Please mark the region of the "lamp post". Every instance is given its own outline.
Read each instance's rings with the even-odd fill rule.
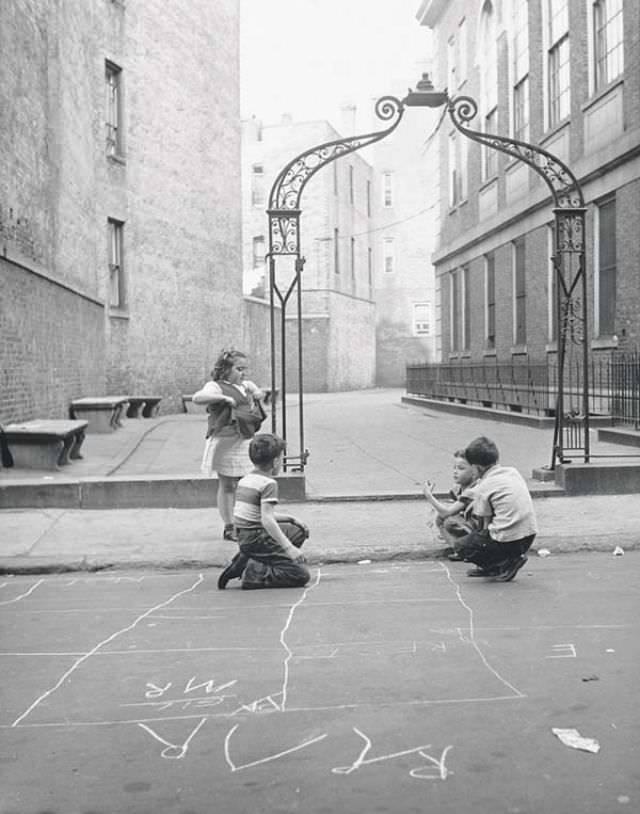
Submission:
[[[276,306],[280,306],[280,375],[281,435],[287,441],[287,374],[286,370],[287,354],[286,314],[288,305],[294,294],[296,303],[298,395],[299,454],[286,454],[283,468],[303,472],[309,454],[305,447],[304,432],[303,388],[302,293],[301,287],[305,258],[301,253],[300,236],[301,196],[310,178],[323,168],[343,156],[366,147],[384,138],[394,131],[402,119],[405,106],[394,96],[385,96],[376,101],[375,112],[379,120],[391,123],[382,130],[325,142],[309,149],[293,158],[279,173],[271,189],[267,213],[269,224],[269,251],[267,257],[269,269],[271,368],[271,387],[274,394],[277,388],[277,325]],[[276,275],[276,260],[285,256],[294,257],[294,272],[286,287],[280,284]],[[277,409],[274,402],[272,414],[272,432],[277,431]]]
[[[589,426],[589,382],[585,226],[586,211],[581,187],[571,170],[556,156],[536,145],[494,134],[472,130],[467,125],[477,114],[478,106],[473,98],[466,96],[449,98],[446,92],[435,91],[427,74],[423,74],[414,91],[410,90],[402,105],[421,107],[440,107],[446,103],[449,117],[457,130],[465,136],[489,148],[498,150],[525,163],[542,177],[550,191],[554,205],[554,248],[552,257],[555,286],[555,314],[557,353],[557,386],[554,437],[550,469],[554,469],[557,462],[567,461],[567,453],[581,453],[586,464],[590,457]],[[576,352],[579,358],[581,373],[576,386],[569,391],[565,391],[567,358],[568,350]]]
[[[383,97],[376,102],[375,111],[380,120],[392,122],[387,128],[371,133],[330,141],[309,149],[298,155],[281,170],[272,187],[267,212],[269,223],[269,253],[271,356],[271,387],[275,394],[277,385],[276,344],[276,298],[280,306],[281,434],[286,440],[287,348],[285,319],[287,305],[292,295],[296,292],[297,320],[299,454],[285,457],[285,470],[289,467],[303,472],[308,455],[304,442],[302,316],[301,278],[305,261],[300,249],[301,196],[307,182],[317,171],[343,156],[381,140],[392,133],[401,121],[406,107],[438,108],[444,105],[453,124],[460,133],[488,148],[498,150],[522,161],[542,177],[550,191],[554,205],[554,249],[552,259],[555,275],[555,296],[557,356],[557,389],[554,435],[550,469],[567,459],[567,453],[580,453],[587,463],[590,455],[589,443],[587,307],[584,198],[579,183],[569,168],[556,156],[536,145],[498,135],[470,129],[467,125],[477,114],[478,106],[474,99],[467,96],[449,97],[446,91],[435,91],[426,73],[402,101],[390,95]],[[581,380],[569,393],[565,393],[565,370],[568,348],[581,352]],[[294,257],[294,274],[285,291],[278,283],[276,276],[276,259],[286,255]],[[275,405],[272,415],[272,430],[278,429]]]

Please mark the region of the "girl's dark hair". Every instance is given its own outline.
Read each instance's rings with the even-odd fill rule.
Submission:
[[[272,463],[286,448],[286,442],[277,435],[264,433],[254,436],[249,446],[249,456],[251,461],[258,466],[266,466]]]
[[[466,450],[463,448],[455,451],[454,450],[453,457],[456,458],[462,458],[466,460]]]
[[[240,359],[247,359],[246,354],[239,350],[232,348],[228,348],[221,351],[217,359],[211,372],[211,377],[213,381],[218,381],[224,379],[234,364]]]
[[[465,452],[465,456],[469,463],[484,467],[488,467],[493,465],[499,461],[499,452],[495,442],[484,436],[480,436],[472,441],[466,448]]]

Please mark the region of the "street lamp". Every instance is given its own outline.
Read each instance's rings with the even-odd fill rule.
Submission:
[[[478,106],[473,98],[466,96],[449,98],[446,92],[435,91],[427,74],[423,74],[414,91],[410,91],[401,104],[418,107],[439,107],[446,104],[449,117],[457,130],[467,137],[487,147],[498,150],[524,162],[543,178],[551,193],[554,204],[554,248],[552,258],[555,275],[555,299],[557,355],[557,391],[554,436],[550,469],[554,470],[556,462],[567,462],[566,452],[582,454],[585,463],[589,462],[590,454],[589,427],[589,383],[585,224],[586,209],[580,185],[571,170],[556,156],[536,145],[494,134],[472,130],[466,126],[477,114]],[[576,386],[565,393],[567,352],[570,347],[581,353],[581,371]]]
[[[281,433],[286,440],[286,361],[287,349],[285,323],[287,304],[295,290],[297,304],[299,444],[300,454],[287,456],[284,467],[304,471],[308,454],[304,444],[301,276],[305,261],[300,250],[300,199],[306,184],[315,173],[338,158],[382,140],[397,128],[407,107],[437,108],[446,105],[446,111],[457,130],[465,136],[489,148],[498,150],[524,162],[544,179],[551,193],[554,204],[554,249],[552,259],[555,275],[556,338],[557,344],[557,395],[551,469],[559,462],[567,461],[566,452],[578,452],[589,462],[589,435],[586,258],[585,249],[585,207],[581,187],[570,169],[558,158],[539,146],[497,135],[470,129],[467,125],[477,115],[478,105],[470,96],[449,97],[446,91],[435,91],[427,73],[403,100],[388,95],[376,101],[375,112],[379,119],[392,123],[383,130],[327,142],[311,148],[298,155],[281,170],[272,187],[267,212],[269,223],[269,253],[271,352],[271,384],[274,394],[277,386],[276,363],[276,298],[280,306]],[[582,375],[574,389],[565,393],[565,370],[568,345],[582,350]],[[294,274],[286,291],[280,287],[276,278],[276,258],[286,255],[295,257]],[[275,405],[272,415],[272,430],[278,429]],[[567,410],[567,396],[573,403]]]

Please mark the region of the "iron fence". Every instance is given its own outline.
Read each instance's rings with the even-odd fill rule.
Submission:
[[[408,365],[406,369],[406,394],[454,402],[475,404],[487,407],[551,417],[555,416],[558,387],[558,373],[555,357],[543,362],[521,361],[516,362],[420,364]],[[614,425],[640,430],[640,353],[635,352],[616,352],[607,357],[591,358],[589,365],[589,415],[608,417]],[[578,359],[565,363],[563,387],[565,412],[569,414],[582,412],[582,386],[584,371],[583,363]]]

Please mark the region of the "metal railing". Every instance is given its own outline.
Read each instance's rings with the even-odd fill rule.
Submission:
[[[515,412],[554,417],[557,397],[557,368],[554,358],[542,362],[522,361],[517,362],[420,364],[408,365],[406,369],[406,394],[452,402],[467,403]],[[640,352],[615,352],[611,356],[591,359],[589,365],[589,415],[610,417],[612,425],[627,427],[636,430],[640,430]],[[566,363],[564,377],[564,398],[565,410],[568,414],[581,412],[583,365],[577,360]]]

